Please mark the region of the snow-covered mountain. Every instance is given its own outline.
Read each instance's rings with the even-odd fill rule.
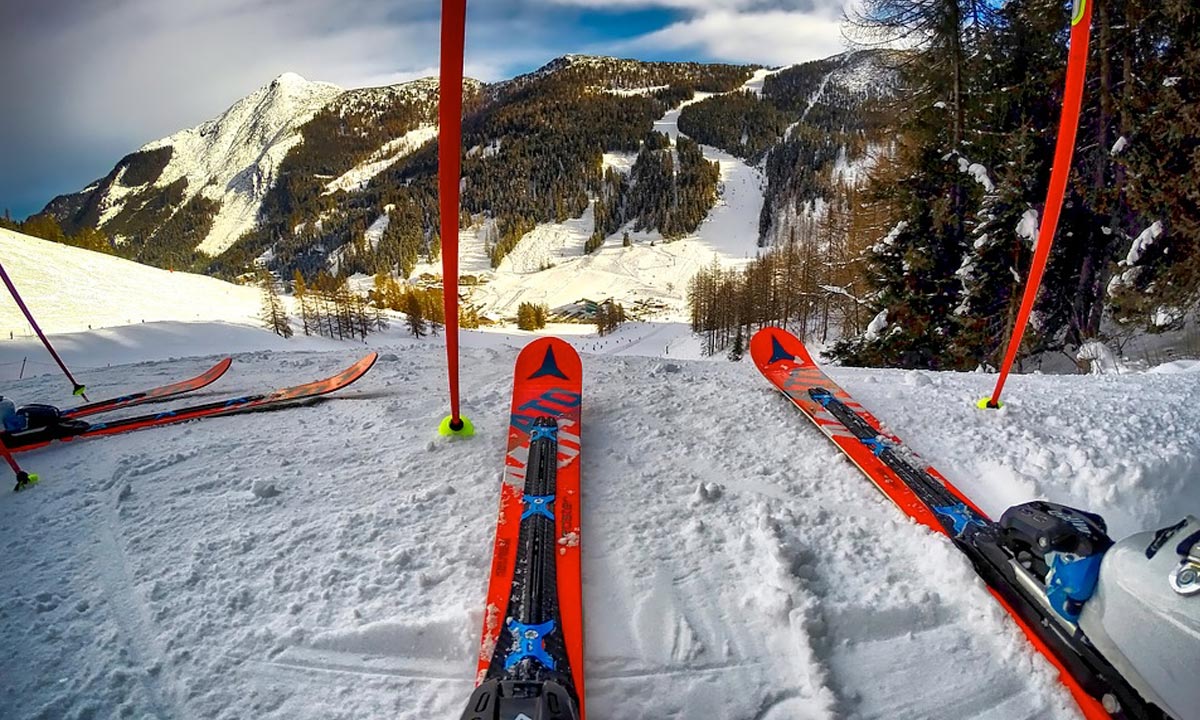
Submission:
[[[328,83],[310,82],[293,73],[285,73],[236,104],[216,119],[143,147],[140,152],[151,153],[160,148],[170,148],[172,157],[152,186],[165,187],[183,177],[192,191],[220,204],[209,233],[196,249],[209,255],[218,255],[243,233],[253,228],[266,191],[277,181],[275,172],[289,150],[302,140],[298,129],[330,101],[342,93],[342,89]],[[104,217],[112,218],[125,207],[120,198],[109,194],[104,210]]]
[[[117,244],[128,241],[127,233],[157,229],[154,220],[164,223],[197,197],[217,207],[209,230],[195,249],[210,255],[220,255],[238,236],[254,227],[265,193],[277,181],[276,172],[285,155],[302,140],[298,129],[344,90],[332,84],[308,81],[293,73],[285,73],[241,100],[214,119],[150,143],[123,159],[108,176],[76,195],[56,198],[46,210],[65,220],[84,212],[83,222],[111,232]],[[152,213],[149,229],[136,216]]]
[[[121,254],[158,266],[236,275],[254,261],[265,261],[286,277],[297,268],[310,275],[320,268],[372,273],[383,264],[404,276],[414,264],[436,257],[436,189],[430,143],[436,134],[437,82],[431,78],[389,87],[347,90],[285,74],[241,101],[214,120],[150,143],[120,161],[110,174],[77,194],[58,197],[45,208],[69,230],[95,226],[118,241]],[[653,129],[677,139],[679,110],[715,95],[746,90],[762,99],[764,78],[792,71],[680,63],[662,63],[573,55],[557,59],[535,72],[490,86],[468,81],[464,209],[476,222],[463,233],[486,246],[464,252],[488,260],[477,272],[513,279],[496,258],[497,235],[519,255],[510,265],[522,276],[531,274],[521,256],[543,258],[543,268],[556,261],[537,237],[547,232],[574,239],[561,257],[583,256],[583,243],[600,231],[607,247],[629,232],[635,242],[658,245],[664,238],[650,210],[614,228],[609,217],[602,224],[589,207],[601,191],[594,169],[598,143],[604,151],[602,165],[632,177],[642,139]],[[704,148],[705,158],[720,165],[719,200],[709,209],[706,223],[727,233],[718,239],[702,226],[684,236],[706,235],[735,260],[750,256],[762,239],[758,219],[747,216],[734,228],[722,219],[731,200],[737,215],[763,213],[752,197],[775,180],[763,177],[755,161],[719,145]],[[810,107],[834,96],[829,87],[862,84],[861,76],[879,75],[870,56],[858,53],[826,66],[804,65],[826,80],[805,91]],[[681,296],[688,277],[683,271],[651,283],[659,296]],[[606,208],[610,216],[631,203],[646,205],[637,188],[623,190]],[[510,302],[488,305],[490,312],[507,313]],[[415,223],[421,225],[416,237],[398,235]],[[822,166],[797,168],[796,172],[834,172]],[[508,173],[526,177],[524,190]]]

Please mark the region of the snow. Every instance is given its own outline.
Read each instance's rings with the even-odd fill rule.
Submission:
[[[1152,316],[1151,320],[1156,327],[1167,327],[1180,321],[1185,313],[1182,309],[1166,306],[1161,306],[1156,308]]]
[[[982,165],[978,163],[971,163],[967,159],[960,156],[958,159],[959,168],[961,172],[971,175],[973,179],[989,193],[993,192],[995,187],[986,168]]]
[[[31,491],[0,496],[6,560],[0,568],[0,689],[5,717],[338,718],[446,719],[460,714],[471,689],[508,423],[512,363],[527,334],[463,333],[463,412],[476,423],[475,438],[446,442],[435,431],[446,411],[443,338],[415,340],[394,329],[370,339],[382,354],[373,372],[325,402],[278,412],[222,418],[55,446],[20,457],[43,481]],[[583,558],[588,705],[592,718],[882,718],[1065,720],[1080,717],[1067,693],[946,539],[908,521],[747,363],[692,360],[683,323],[628,323],[612,336],[572,335],[585,363]],[[988,375],[832,367],[829,374],[991,515],[1014,503],[1042,497],[1100,512],[1116,538],[1200,512],[1200,460],[1193,440],[1200,431],[1194,364],[1172,363],[1153,373],[1083,376],[1017,375],[1008,380],[1004,410],[982,413],[973,403],[991,388]],[[328,375],[364,353],[361,344],[276,336],[241,324],[189,323],[194,307],[170,321],[54,336],[65,359],[97,398],[194,375],[228,352],[235,357],[230,373],[197,395],[206,401]],[[5,265],[48,326],[66,286],[89,280],[112,305],[158,306],[142,284],[156,281],[112,259],[70,263],[71,248],[39,247],[62,273],[59,283],[33,281],[39,266],[11,260],[16,240],[4,237]],[[72,402],[64,378],[39,365],[39,375],[0,380],[0,393],[25,401]],[[35,338],[0,341],[0,369],[42,353]],[[58,327],[82,324],[90,309],[77,307]],[[182,293],[192,282],[175,273]]]
[[[1039,216],[1036,209],[1028,208],[1023,214],[1016,228],[1016,234],[1020,237],[1028,241],[1035,246],[1039,228]]]
[[[327,185],[324,194],[330,194],[338,191],[353,192],[366,187],[370,180],[422,146],[437,137],[437,125],[422,125],[387,143],[364,161]]]
[[[378,217],[367,229],[364,233],[364,237],[372,249],[376,248],[390,224],[390,216],[388,212],[395,207],[389,204],[385,209],[385,212]]]
[[[902,220],[892,227],[884,238],[883,238],[873,247],[873,251],[878,253],[885,251],[887,247],[893,246],[899,237],[908,227],[908,220]]]
[[[492,270],[485,245],[489,220],[460,231],[460,272],[481,278],[481,285],[463,289],[481,315],[499,321],[513,321],[520,302],[545,303],[552,311],[565,310],[581,300],[603,301],[610,298],[643,315],[653,315],[656,320],[684,323],[691,321],[685,300],[688,282],[715,259],[726,267],[740,267],[750,262],[757,254],[758,223],[763,201],[761,171],[732,155],[712,147],[700,145],[704,158],[719,165],[718,201],[694,233],[668,242],[656,231],[635,231],[629,225],[608,236],[602,246],[588,255],[582,249],[594,230],[594,209],[590,205],[581,216],[561,223],[540,224],[524,236],[496,268]],[[711,95],[699,93],[655,122],[655,129],[676,141],[679,134],[677,123],[681,108]],[[626,174],[636,160],[636,154],[604,153],[603,164]],[[426,273],[440,277],[441,263],[421,263],[414,269],[414,277]],[[623,247],[624,234],[629,233],[632,247]],[[664,349],[675,340],[662,339]],[[572,332],[591,331],[589,325]]]
[[[758,69],[753,73],[751,78],[744,83],[741,90],[752,94],[757,97],[761,97],[763,92],[764,85],[766,78],[783,70],[785,68],[779,68],[774,70],[768,69]]]
[[[874,168],[880,156],[883,152],[883,148],[875,145],[869,145],[863,155],[851,161],[847,158],[846,147],[841,147],[836,161],[832,171],[832,179],[834,183],[840,183],[853,187],[860,187],[864,185],[870,173]]]
[[[1161,364],[1146,371],[1149,373],[1156,374],[1167,374],[1190,373],[1200,372],[1200,360],[1178,360]]]
[[[629,175],[637,158],[637,153],[626,153],[604,152],[602,158],[603,166],[606,170],[610,168],[624,175]]]
[[[128,167],[122,167],[118,172],[107,194],[101,199],[98,220],[98,225],[104,225],[117,216],[124,207],[124,199],[128,196],[146,189],[147,185],[129,187],[123,184]]]
[[[280,165],[289,152],[303,140],[299,129],[334,99],[346,96],[344,106],[352,108],[382,94],[400,96],[436,93],[437,80],[426,78],[398,85],[349,91],[329,83],[308,81],[294,73],[284,73],[268,84],[240,100],[215,119],[144,145],[140,152],[171,146],[172,157],[153,186],[160,188],[184,178],[187,182],[185,196],[188,200],[198,195],[221,204],[208,234],[195,249],[214,257],[229,248],[239,237],[256,226],[263,199],[275,182]],[[380,173],[437,135],[435,126],[422,125],[385,144],[360,165],[331,180],[326,193],[358,190]],[[131,195],[150,186],[127,188],[116,182],[101,199],[101,224],[115,218]]]
[[[688,105],[693,104],[714,96],[718,93],[696,92],[691,99],[685,101],[675,108],[665,113],[664,116],[654,123],[654,131],[668,135],[673,144],[680,133],[678,129],[678,119],[682,109]]]
[[[342,93],[342,89],[333,84],[307,81],[293,73],[286,73],[235,104],[218,118],[143,146],[143,151],[165,146],[174,148],[171,159],[154,186],[164,187],[181,178],[187,178],[187,197],[199,194],[222,203],[209,233],[196,249],[214,256],[225,250],[244,233],[255,226],[262,199],[274,183],[277,169],[289,151],[302,140],[298,129],[330,101]]]
[[[224,282],[210,277],[158,269],[108,255],[82,250],[0,229],[0,258],[43,330],[51,334],[161,320],[195,321],[219,321],[256,325],[260,304],[258,289]],[[0,337],[31,337],[34,332],[15,303],[6,300],[0,303]]]
[[[1076,359],[1089,362],[1089,371],[1093,374],[1121,373],[1125,370],[1113,351],[1102,342],[1097,340],[1088,340],[1083,343],[1076,355]]]
[[[660,90],[668,89],[671,85],[659,85],[657,86],[651,86],[636,88],[600,88],[599,91],[608,94],[625,97],[651,95]]]
[[[502,141],[497,139],[490,142],[485,146],[475,146],[468,150],[467,157],[475,157],[490,158],[498,155],[503,147]]]
[[[869,324],[864,334],[864,339],[871,340],[878,338],[880,334],[887,326],[888,310],[884,309],[875,316]]]
[[[1163,226],[1161,221],[1156,221],[1147,228],[1134,240],[1126,257],[1122,264],[1131,267],[1137,264],[1141,258],[1142,254],[1163,234]]]
[[[811,110],[823,95],[826,88],[833,77],[834,73],[830,71],[822,80],[818,87],[808,99],[806,106],[800,117],[800,121],[803,121]]]

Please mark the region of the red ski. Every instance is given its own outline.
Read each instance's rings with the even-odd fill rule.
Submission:
[[[1144,700],[1096,650],[1048,620],[1038,597],[1030,592],[1014,559],[1004,551],[1002,526],[988,518],[970,499],[910,449],[895,435],[884,430],[878,420],[819,368],[801,341],[782,328],[765,327],[754,335],[750,343],[750,355],[761,373],[800,410],[905,514],[936,532],[944,534],[969,558],[977,573],[1036,648],[1059,670],[1062,683],[1070,690],[1085,717],[1094,720],[1111,717],[1100,698],[1121,709],[1112,713],[1112,717],[1131,718],[1154,717]]]
[[[376,361],[377,353],[372,352],[344,370],[328,378],[267,393],[243,396],[102,423],[92,423],[68,418],[60,425],[45,426],[14,433],[0,433],[0,438],[8,450],[15,453],[43,447],[57,440],[64,441],[115,434],[202,418],[273,408],[317,397],[346,387],[364,375]]]
[[[202,374],[189,379],[143,391],[105,400],[90,403],[63,410],[60,415],[65,418],[76,418],[161,400],[200,389],[216,381],[229,369],[232,359],[227,357]]]
[[[524,718],[584,719],[584,678],[581,579],[580,469],[581,361],[572,347],[562,340],[547,337],[534,340],[523,349],[516,362],[505,471],[500,490],[500,504],[476,678],[476,686],[463,719],[514,720]]]

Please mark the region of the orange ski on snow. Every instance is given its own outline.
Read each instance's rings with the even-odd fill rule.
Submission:
[[[580,480],[582,369],[579,357],[569,343],[547,336],[527,344],[516,360],[505,464],[476,678],[477,687],[462,718],[550,718],[566,720],[584,719],[583,621],[581,587],[581,511]]]
[[[265,393],[242,396],[101,423],[92,423],[65,417],[62,424],[39,427],[12,433],[0,433],[0,441],[12,452],[22,452],[46,446],[55,441],[66,441],[117,434],[147,428],[179,423],[196,419],[278,408],[296,402],[319,397],[350,385],[371,369],[377,358],[377,353],[371,352],[348,367],[330,377]]]
[[[143,391],[109,399],[90,403],[63,410],[60,416],[70,418],[77,418],[104,412],[167,399],[174,396],[199,390],[216,381],[228,370],[232,362],[232,358],[226,357],[204,373],[189,379]]]
[[[1153,717],[1142,714],[1147,704],[1101,655],[1091,650],[1079,654],[1058,624],[1044,622],[1036,600],[1023,591],[1012,562],[1000,552],[996,537],[1000,527],[936,470],[928,465],[896,436],[884,430],[878,420],[819,368],[802,342],[784,329],[766,326],[751,338],[750,351],[753,361],[764,376],[809,418],[862,472],[888,498],[910,518],[949,538],[969,559],[994,596],[1019,625],[1036,649],[1060,671],[1060,678],[1089,720],[1113,717]],[[1110,715],[1099,698],[1106,698],[1123,709]]]

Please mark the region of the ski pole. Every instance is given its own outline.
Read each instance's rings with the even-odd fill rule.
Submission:
[[[26,487],[35,483],[40,479],[37,475],[28,473],[22,469],[7,446],[0,438],[0,453],[13,471],[16,477],[16,484],[14,488],[14,492],[19,491]]]
[[[1079,120],[1085,78],[1092,6],[1091,0],[1075,0],[1071,22],[1071,31],[1064,98],[1054,159],[1044,214],[1034,249],[1034,254],[1021,303],[997,382],[990,397],[981,399],[976,405],[981,409],[1001,407],[999,397],[1017,354],[1038,292],[1058,223],[1070,170]]]

